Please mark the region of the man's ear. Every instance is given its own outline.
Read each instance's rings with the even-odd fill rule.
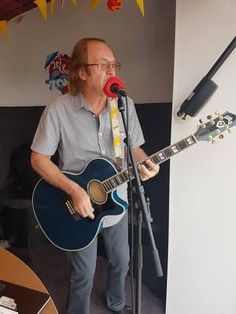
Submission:
[[[87,76],[86,72],[84,68],[80,68],[78,71],[78,76],[79,74],[80,79],[85,81],[87,77]]]

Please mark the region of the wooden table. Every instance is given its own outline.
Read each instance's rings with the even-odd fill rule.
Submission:
[[[39,278],[32,270],[32,269],[17,257],[5,249],[0,248],[0,279],[6,281],[23,286],[29,288],[39,291],[49,293]],[[58,314],[56,307],[51,297],[49,301],[40,313],[44,314]]]

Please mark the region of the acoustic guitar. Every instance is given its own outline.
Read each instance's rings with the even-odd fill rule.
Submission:
[[[116,190],[121,185],[134,178],[134,172],[132,166],[123,171],[118,172],[116,167],[111,161],[104,158],[98,158],[90,161],[82,172],[76,174],[64,171],[65,175],[72,180],[77,183],[87,191],[94,209],[95,219],[83,218],[78,215],[73,208],[72,202],[68,195],[61,190],[49,184],[42,178],[35,187],[32,198],[34,212],[39,225],[46,236],[55,246],[67,251],[80,250],[86,248],[95,238],[103,227],[104,222],[108,219],[113,219],[115,224],[124,214],[128,207],[127,202],[121,199]],[[183,151],[201,141],[213,141],[216,136],[222,137],[224,132],[228,130],[235,125],[236,115],[227,111],[223,114],[200,125],[195,133],[157,152],[137,164],[145,164],[146,159],[149,159],[156,164],[161,164],[178,153]]]

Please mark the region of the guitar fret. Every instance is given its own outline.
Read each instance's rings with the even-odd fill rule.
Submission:
[[[120,183],[118,179],[118,178],[117,174],[114,178],[113,176],[113,179],[116,184],[116,186],[119,186]]]
[[[181,141],[177,143],[177,144],[180,149],[181,150],[186,149],[184,148],[188,147],[188,145],[186,141],[184,140]]]
[[[158,153],[158,156],[160,161],[164,161],[166,158],[164,154],[165,153],[161,151],[161,152]]]
[[[150,157],[149,159],[153,162],[154,162],[154,158],[153,160],[154,157]]]
[[[124,183],[126,180],[126,178],[124,172],[122,172],[121,171],[120,176],[122,179]]]
[[[102,183],[103,189],[104,187],[105,192],[108,192],[109,191],[109,187],[107,183],[107,181],[105,181]]]
[[[186,140],[188,144],[188,146],[195,144],[196,141],[193,136],[189,136],[191,137],[186,138]]]
[[[177,145],[173,145],[169,148],[171,148],[173,154],[175,154],[179,152],[180,151]]]
[[[112,188],[115,188],[117,184],[116,183],[115,177],[111,177],[113,178],[110,178],[110,181]]]
[[[128,179],[128,174],[127,170],[122,173],[124,180],[125,183]]]
[[[117,174],[116,179],[117,177],[118,184],[122,184],[123,182],[122,178],[120,174]]]
[[[107,183],[109,187],[109,190],[112,190],[113,188],[113,186],[110,178],[108,181],[107,179]]]
[[[152,161],[156,164],[158,164],[160,160],[158,156],[156,154],[152,156]]]
[[[173,154],[170,148],[169,147],[165,149],[164,148],[164,153],[167,158],[171,157]]]
[[[110,191],[112,189],[112,185],[110,181],[111,180],[107,180],[107,184]]]
[[[126,180],[127,182],[129,179],[129,172],[130,171],[126,170],[123,172]],[[130,168],[129,167],[129,169],[130,169]]]

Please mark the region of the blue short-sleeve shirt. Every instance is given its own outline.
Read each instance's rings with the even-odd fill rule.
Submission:
[[[101,114],[97,116],[91,111],[86,103],[82,94],[75,96],[67,95],[60,96],[57,100],[46,107],[43,113],[38,126],[31,148],[35,151],[42,154],[52,156],[58,148],[60,159],[60,169],[73,172],[78,172],[82,170],[90,160],[100,157],[107,157],[115,161],[115,152],[113,144],[112,129],[109,111],[109,106],[107,105]],[[133,102],[129,97],[128,104],[129,127],[130,141],[133,147],[138,147],[144,143],[143,134],[137,116]],[[120,134],[124,141],[125,135],[121,114],[119,112],[119,122]],[[122,140],[122,150],[124,153],[125,144]]]

